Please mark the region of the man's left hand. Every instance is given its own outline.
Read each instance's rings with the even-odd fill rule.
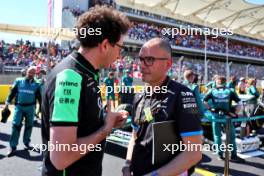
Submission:
[[[122,117],[123,118],[119,120],[116,126],[116,128],[122,128],[125,124],[127,120],[127,118],[129,114],[128,112],[124,110],[121,110],[117,112],[121,113]]]

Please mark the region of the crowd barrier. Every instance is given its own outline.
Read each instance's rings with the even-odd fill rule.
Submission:
[[[12,85],[0,85],[0,103],[4,103],[8,95]],[[105,86],[100,86],[101,94],[101,95],[103,99],[104,100],[105,100],[105,96],[106,88]],[[141,89],[142,91],[142,87],[143,86],[138,85],[134,86],[134,88],[135,93],[136,92],[140,92]],[[200,88],[201,92],[204,93],[207,91],[205,86],[203,85],[201,85]],[[259,87],[258,86],[258,90],[261,94],[262,93],[262,89]],[[118,99],[119,95],[119,94],[117,93],[115,94]],[[119,86],[115,86],[116,89]]]
[[[5,102],[8,95],[12,86],[13,85],[0,85],[0,103],[4,103]]]
[[[4,103],[9,93],[12,86],[13,85],[0,85],[0,103]],[[105,86],[100,86],[100,89],[101,95],[103,99],[104,100],[105,100],[105,96],[106,88]],[[142,86],[137,85],[139,86],[134,86],[135,93],[136,92],[140,92],[138,91],[142,90]],[[119,98],[119,94],[117,93],[115,93],[115,95],[117,99]],[[116,89],[119,86],[115,86]]]

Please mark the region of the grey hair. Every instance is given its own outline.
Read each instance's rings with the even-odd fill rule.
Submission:
[[[172,53],[172,49],[170,44],[168,40],[164,38],[159,38],[158,37],[150,39],[147,43],[154,43],[163,50],[167,52],[171,57]]]

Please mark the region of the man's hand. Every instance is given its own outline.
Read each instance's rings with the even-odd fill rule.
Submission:
[[[129,113],[127,111],[123,110],[122,110],[117,113],[120,113],[122,116],[122,118],[118,123],[115,128],[122,128],[125,124],[127,120]]]
[[[105,122],[104,129],[109,133],[111,132],[112,128],[118,128],[124,124],[126,122],[127,116],[126,114],[122,112],[123,113],[117,112],[108,112],[106,117]]]
[[[124,166],[122,169],[123,176],[132,176],[129,166]]]
[[[3,109],[8,109],[9,105],[6,103]]]

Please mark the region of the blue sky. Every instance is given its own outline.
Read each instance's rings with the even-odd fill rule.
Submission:
[[[47,26],[47,4],[48,0],[1,0],[0,11],[0,23],[4,23],[20,25],[37,26]],[[23,39],[39,40],[39,38],[32,37],[28,36],[17,35],[4,33],[0,33],[0,39],[6,39],[7,41],[11,41],[16,39],[25,38]]]
[[[0,23],[4,23],[20,25],[39,26],[47,26],[47,6],[48,0],[1,0],[0,13]],[[0,32],[0,40],[4,39],[8,41],[12,41],[20,38],[39,41],[40,40],[44,40],[39,38],[27,36],[18,35],[3,33]],[[264,0],[245,0],[257,4],[264,4]]]
[[[264,4],[264,0],[244,0],[246,1],[254,4],[263,5]]]

